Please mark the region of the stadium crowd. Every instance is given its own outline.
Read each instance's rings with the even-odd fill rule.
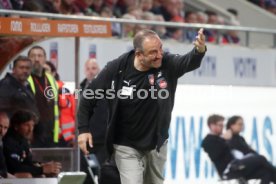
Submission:
[[[276,15],[276,0],[248,0],[251,2],[270,12]]]
[[[25,11],[54,13],[79,15],[96,16],[111,18],[121,18],[133,20],[143,20],[188,23],[228,25],[239,25],[239,21],[226,21],[223,17],[212,11],[187,11],[183,0],[141,0],[137,1],[131,0],[0,0],[0,8],[5,9],[21,10]],[[133,37],[137,31],[146,28],[155,30],[162,39],[171,39],[183,42],[194,42],[197,31],[194,29],[170,28],[166,28],[162,26],[152,26],[128,24],[120,25],[115,23],[112,27],[113,36]],[[238,33],[234,31],[229,31],[218,34],[218,32],[209,30],[205,30],[208,42],[227,44],[229,43],[234,44],[238,44],[240,40],[239,41]]]

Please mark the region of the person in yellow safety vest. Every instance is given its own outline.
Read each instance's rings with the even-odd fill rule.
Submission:
[[[69,89],[65,88],[63,83],[60,79],[55,66],[54,65],[51,61],[46,61],[44,68],[48,73],[52,74],[56,80],[58,85],[59,93],[58,103],[59,107],[60,115],[59,119],[60,123],[59,142],[59,146],[63,147],[72,146],[74,145],[75,133],[75,102],[74,95],[70,93]]]
[[[32,72],[28,79],[30,85],[33,93],[34,93],[38,110],[40,115],[39,122],[35,125],[33,134],[32,147],[55,147],[58,145],[59,137],[59,118],[58,95],[58,87],[56,81],[53,76],[45,71],[43,67],[46,61],[46,53],[44,49],[40,46],[34,46],[28,51],[28,56],[31,60],[33,65]]]

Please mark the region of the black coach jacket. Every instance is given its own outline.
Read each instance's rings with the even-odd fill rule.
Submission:
[[[182,76],[187,72],[197,69],[200,65],[205,53],[198,53],[195,48],[188,53],[184,55],[172,54],[167,52],[163,53],[162,66],[156,70],[155,79],[158,79],[158,73],[162,73],[163,78],[165,78],[167,84],[166,88],[169,92],[169,97],[166,99],[158,99],[159,112],[158,116],[157,135],[157,143],[156,147],[158,151],[162,145],[168,137],[168,131],[170,123],[171,118],[171,114],[174,104],[174,100],[175,94],[178,78]],[[108,90],[113,90],[116,95],[118,90],[122,89],[123,80],[129,56],[136,51],[133,50],[122,55],[116,59],[108,63],[105,67],[100,73],[97,78],[93,80],[91,84],[87,89],[93,90],[94,92],[98,89],[101,89],[104,93]],[[78,125],[79,133],[85,133],[89,132],[89,119],[93,114],[93,110],[97,102],[97,98],[91,98],[89,99],[81,97],[78,112]],[[115,94],[115,99],[108,99],[109,116],[108,121],[108,125],[106,137],[106,142],[109,154],[111,155],[113,151],[114,129],[116,123],[118,108],[118,103],[119,101]],[[85,94],[84,92],[81,94]]]

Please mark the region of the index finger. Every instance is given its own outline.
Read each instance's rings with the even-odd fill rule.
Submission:
[[[78,143],[80,148],[86,156],[88,153],[87,149],[86,142],[82,140],[83,141],[79,141]]]
[[[204,29],[203,28],[199,28],[201,29],[197,32],[200,34],[203,34]]]
[[[203,39],[204,33],[203,34],[204,30],[203,28],[200,28],[199,32],[198,30],[198,35],[200,39]]]
[[[86,156],[89,152],[87,151],[86,142],[83,142],[79,144],[80,148],[83,152]]]

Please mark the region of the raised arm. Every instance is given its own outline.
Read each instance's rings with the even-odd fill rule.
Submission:
[[[198,35],[195,40],[194,43],[195,46],[193,50],[184,55],[172,54],[168,54],[167,56],[169,64],[170,65],[172,65],[174,74],[179,78],[187,72],[189,72],[198,68],[199,67],[204,56],[206,51],[205,41],[205,37],[203,33],[203,29],[202,28],[198,31]]]

